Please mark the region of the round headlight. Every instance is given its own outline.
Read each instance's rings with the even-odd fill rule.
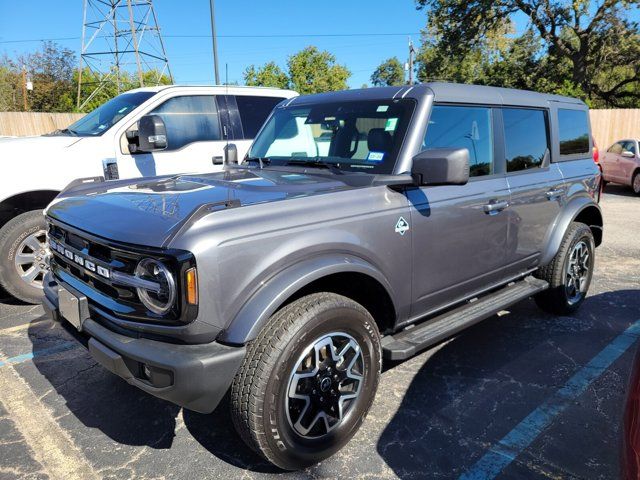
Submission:
[[[163,263],[157,260],[149,258],[145,258],[140,261],[136,267],[135,272],[136,277],[156,283],[160,286],[159,291],[156,291],[141,287],[136,288],[137,294],[144,305],[153,312],[160,315],[166,313],[174,304],[176,297],[176,288],[174,279],[171,273]]]

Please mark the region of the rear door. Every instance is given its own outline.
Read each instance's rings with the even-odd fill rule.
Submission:
[[[253,140],[271,113],[274,107],[284,99],[284,97],[249,95],[237,95],[228,97],[230,106],[229,111],[233,123],[240,125],[240,135],[233,140],[238,149],[238,158],[241,159],[245,156]],[[236,120],[233,119],[237,116]]]
[[[495,129],[494,108],[485,106],[435,105],[432,110],[422,148],[468,148],[470,156],[470,181],[464,186],[427,186],[408,190],[407,194],[411,207],[410,227],[413,231],[413,315],[421,315],[467,296],[503,278],[509,192],[494,135]]]
[[[511,193],[508,214],[507,263],[510,274],[517,274],[536,265],[543,248],[547,234],[560,211],[561,203],[565,194],[565,186],[561,171],[555,163],[551,163],[551,153],[549,111],[546,109],[505,107],[500,110],[504,143],[504,153],[506,164],[506,179]]]

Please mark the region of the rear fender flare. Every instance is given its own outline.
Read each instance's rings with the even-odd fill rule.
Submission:
[[[231,321],[218,339],[223,342],[233,344],[243,344],[256,338],[258,334],[273,314],[293,295],[302,288],[319,279],[337,273],[360,273],[370,276],[381,284],[387,291],[396,308],[395,299],[389,284],[384,276],[378,269],[368,262],[358,257],[344,254],[337,254],[328,256],[320,256],[302,261],[283,270],[274,276],[249,299]]]
[[[602,213],[600,207],[589,197],[584,196],[573,199],[568,204],[564,206],[548,236],[545,245],[540,261],[540,265],[546,265],[550,263],[558,251],[566,231],[571,223],[584,211],[588,209],[594,209],[600,222],[588,226],[593,230],[594,228],[602,230]]]

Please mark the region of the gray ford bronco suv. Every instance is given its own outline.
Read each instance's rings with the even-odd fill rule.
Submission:
[[[282,469],[299,469],[332,455],[348,442],[363,421],[375,396],[383,359],[403,360],[530,296],[546,311],[564,314],[574,311],[584,300],[593,274],[595,247],[601,243],[603,220],[596,199],[600,173],[593,159],[587,106],[576,99],[493,87],[432,83],[413,86],[363,89],[298,97],[279,103],[261,129],[247,156],[239,163],[232,145],[228,145],[224,172],[108,182],[92,179],[74,182],[46,209],[51,268],[44,281],[46,310],[86,343],[92,356],[107,369],[146,392],[199,412],[211,412],[229,391],[233,422],[246,443]],[[152,116],[140,123],[141,148],[151,152],[170,144],[160,118]]]

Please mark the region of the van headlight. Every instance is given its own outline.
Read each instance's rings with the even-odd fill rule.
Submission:
[[[135,271],[135,276],[139,278],[155,284],[154,286],[150,284],[148,288],[140,286],[136,288],[138,296],[144,305],[151,311],[160,315],[164,314],[171,309],[175,302],[176,298],[176,287],[174,278],[169,269],[161,262],[157,260],[149,258],[144,258],[137,265]]]

